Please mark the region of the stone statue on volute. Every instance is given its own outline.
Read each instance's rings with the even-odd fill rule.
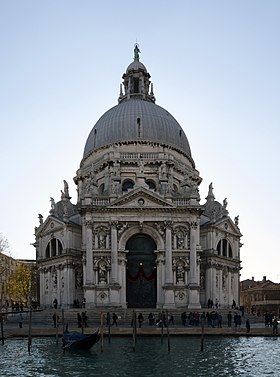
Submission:
[[[39,221],[40,225],[43,224],[43,216],[40,214],[38,214]]]
[[[65,181],[67,180],[62,181],[64,182],[64,192],[66,197],[69,197],[69,187],[67,182]]]
[[[70,200],[71,198],[69,195],[69,187],[67,182],[65,181],[67,180],[62,181],[64,182],[64,190],[61,190],[61,200],[68,199]]]
[[[55,210],[55,205],[56,205],[54,200],[51,196],[50,200],[51,204],[51,209],[54,210]]]
[[[209,186],[209,189],[208,196],[214,196],[213,193],[213,186],[212,181]]]
[[[226,209],[228,204],[227,199],[226,197],[223,201],[223,208]]]

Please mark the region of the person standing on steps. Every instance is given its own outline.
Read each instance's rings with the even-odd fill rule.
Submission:
[[[138,318],[138,320],[139,328],[143,327],[142,326],[142,324],[144,320],[144,318],[142,314],[143,313],[139,313]]]
[[[230,310],[229,313],[227,315],[228,323],[228,327],[231,327],[232,323],[232,314]]]
[[[117,322],[118,316],[114,313],[113,313],[112,318],[113,320],[112,325],[113,327],[115,323],[116,326],[118,326]]]
[[[78,328],[81,328],[82,326],[82,318],[80,313],[77,313],[77,320]]]
[[[250,324],[249,317],[246,321],[246,332],[249,333],[250,331]]]

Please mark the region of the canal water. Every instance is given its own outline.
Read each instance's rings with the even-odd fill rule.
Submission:
[[[0,345],[0,376],[41,377],[45,376],[50,377],[112,377],[116,376],[125,377],[155,377],[159,376],[170,377],[184,376],[189,377],[203,377],[244,376],[249,377],[280,376],[280,340],[276,338],[254,337],[229,337],[205,338],[204,351],[201,352],[200,337],[170,337],[170,352],[168,352],[167,339],[153,338],[137,338],[136,351],[133,351],[131,338],[112,338],[109,345],[108,339],[104,339],[103,353],[100,352],[100,345],[96,345],[88,352],[63,352],[60,339],[57,346],[55,338],[36,338],[32,340],[31,355],[28,354],[27,339],[7,340],[4,345]]]

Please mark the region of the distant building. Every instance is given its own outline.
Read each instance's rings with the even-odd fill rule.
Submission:
[[[280,283],[275,283],[269,280],[268,281],[264,275],[263,281],[255,281],[254,278],[245,280],[240,283],[240,305],[244,307],[245,311],[249,313],[258,314],[262,315],[266,312],[271,312],[275,315],[280,316]]]
[[[59,306],[69,307],[85,299],[87,307],[108,306],[138,308],[142,307],[199,309],[211,299],[222,307],[229,307],[234,299],[238,304],[239,296],[239,285],[241,236],[238,215],[232,220],[228,213],[226,199],[221,203],[215,200],[211,183],[205,204],[200,204],[199,186],[202,180],[195,166],[186,134],[174,117],[165,109],[155,104],[155,98],[149,72],[139,59],[139,47],[135,45],[134,60],[124,72],[117,105],[108,110],[97,122],[88,136],[80,166],[74,179],[77,186],[78,199],[76,204],[72,204],[66,180],[59,201],[50,200],[51,209],[46,219],[39,215],[39,226],[35,228],[37,262],[40,274],[40,299],[42,306],[50,307],[56,299]],[[220,153],[217,144],[213,149],[213,153]],[[204,156],[210,160],[212,156]]]

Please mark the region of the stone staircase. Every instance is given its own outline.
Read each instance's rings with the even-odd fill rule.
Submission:
[[[106,313],[110,311],[111,319],[113,313],[116,313],[118,317],[118,326],[123,327],[130,327],[134,309],[128,309],[108,307],[98,308],[82,309],[84,308],[67,309],[63,311],[60,309],[53,309],[37,310],[32,312],[32,326],[49,327],[53,327],[53,314],[56,313],[59,317],[59,324],[62,324],[62,318],[64,315],[64,323],[69,325],[69,329],[77,327],[77,314],[86,311],[88,319],[88,326],[91,328],[99,327],[101,323],[101,315],[103,315],[103,322],[105,326],[105,321]],[[6,323],[12,325],[18,326],[20,320],[27,325],[29,318],[29,311],[25,311],[22,313],[10,313],[6,316]],[[155,319],[157,319],[160,313],[159,309],[140,308],[135,310],[136,318],[141,311],[144,318],[143,326],[148,326],[148,316],[151,311],[154,315]],[[174,322],[171,326],[182,326],[181,315],[184,310],[188,315],[191,311],[182,309],[177,309],[165,311],[169,316],[173,314]],[[246,314],[242,319],[242,326],[245,326],[245,322],[248,317],[250,319],[251,324],[262,322],[262,318]],[[235,310],[227,309],[217,309],[223,315],[223,326],[227,326],[227,315],[229,310],[234,314]],[[201,308],[198,313],[210,311],[215,309]]]

